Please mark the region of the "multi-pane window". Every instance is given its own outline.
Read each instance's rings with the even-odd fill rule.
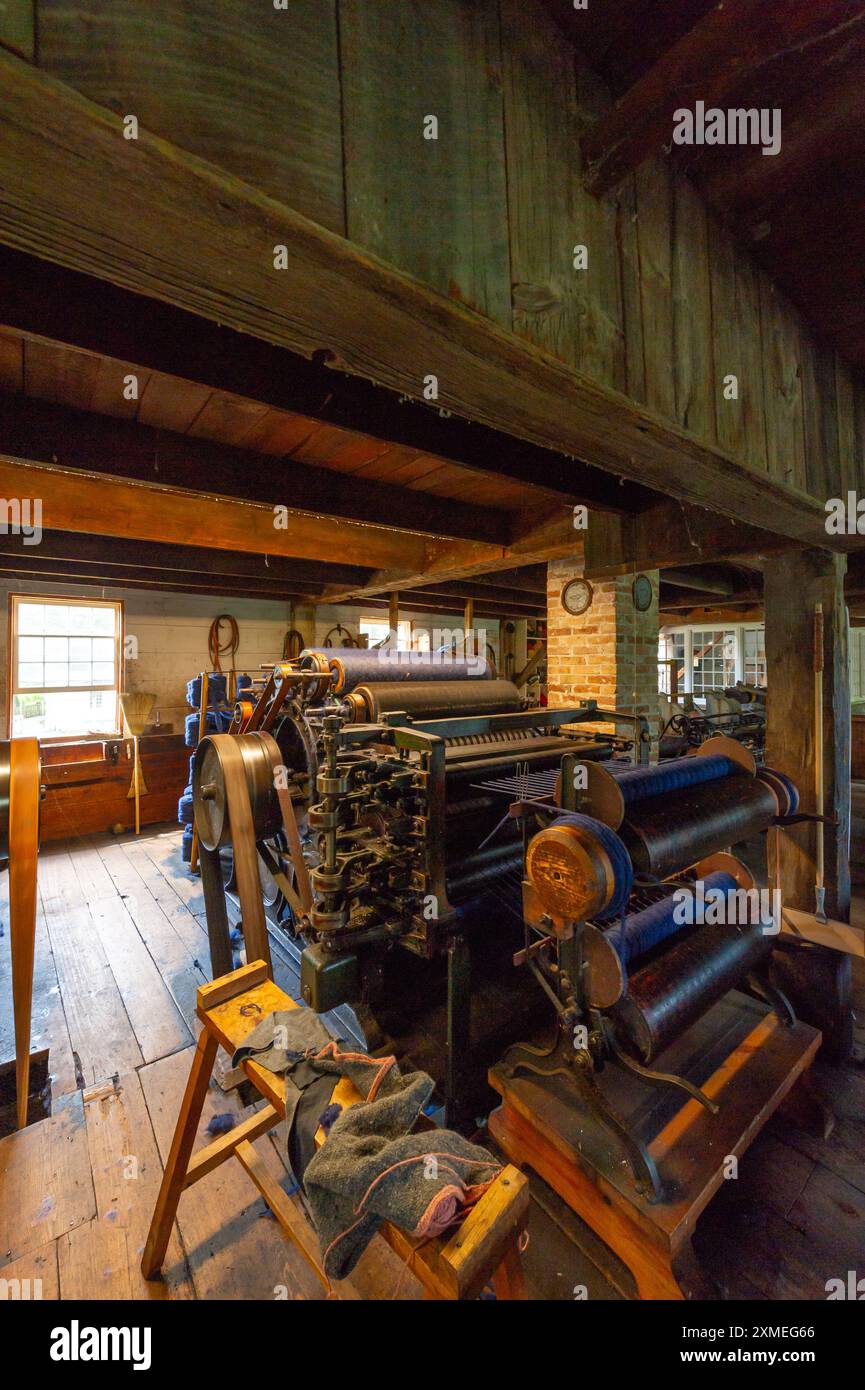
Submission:
[[[359,623],[359,633],[367,638],[367,644],[369,648],[374,648],[385,642],[390,634],[390,623],[385,620],[362,618]],[[399,621],[397,632],[397,651],[411,651],[411,621]]]
[[[121,665],[122,604],[118,601],[85,601],[12,595],[11,602],[11,735],[45,738],[92,735],[119,733],[119,688]]]
[[[743,636],[743,677],[746,684],[763,687],[767,686],[767,671],[765,645],[765,628],[745,629]]]
[[[659,662],[659,690],[669,696],[674,687],[679,694],[685,690],[686,650],[686,637],[683,631],[668,633],[662,633],[659,638],[658,658]],[[670,678],[673,671],[675,672],[675,682]]]
[[[728,686],[734,685],[736,680],[736,632],[731,630],[713,630],[694,629],[692,636],[692,689],[695,696],[707,691],[722,690]]]

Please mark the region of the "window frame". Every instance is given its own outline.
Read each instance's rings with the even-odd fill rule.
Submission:
[[[125,686],[125,610],[123,600],[96,598],[74,595],[10,592],[8,610],[8,667],[6,717],[7,738],[13,738],[13,712],[15,696],[30,694],[115,692],[114,726],[112,731],[74,734],[44,735],[39,737],[40,743],[48,744],[97,742],[122,737],[122,721],[120,695]],[[50,687],[46,686],[22,690],[18,688],[19,655],[18,650],[18,610],[21,603],[64,606],[113,608],[117,615],[115,638],[115,683],[111,685]]]
[[[735,681],[745,681],[745,632],[753,630],[765,630],[765,621],[751,619],[746,621],[713,623],[709,621],[691,624],[664,625],[659,631],[659,646],[661,637],[683,636],[684,642],[684,679],[679,689],[679,694],[690,694],[696,699],[703,699],[701,691],[694,695],[693,684],[693,631],[724,631],[733,633],[735,642]],[[659,676],[660,674],[660,662],[664,659],[659,656]]]

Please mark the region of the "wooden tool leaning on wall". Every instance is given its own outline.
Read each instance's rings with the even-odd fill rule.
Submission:
[[[23,1128],[27,1121],[30,1067],[30,1034],[35,943],[38,843],[41,788],[41,760],[38,740],[29,738],[0,741],[0,859],[9,859],[9,907],[16,1056],[17,1127]]]

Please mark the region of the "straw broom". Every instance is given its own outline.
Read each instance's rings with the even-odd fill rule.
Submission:
[[[135,800],[135,832],[137,836],[140,832],[140,795],[142,790],[147,793],[140,770],[138,739],[146,726],[156,698],[155,694],[135,692],[123,692],[120,696],[121,707],[126,724],[133,739],[134,764],[132,781],[127,796]]]

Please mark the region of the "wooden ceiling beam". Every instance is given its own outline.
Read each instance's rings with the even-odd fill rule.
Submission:
[[[706,509],[669,501],[642,515],[625,520],[609,516],[596,516],[585,534],[585,575],[591,579],[625,575],[637,569],[667,568],[777,553],[796,548],[800,543],[718,515]]]
[[[428,542],[426,568],[415,573],[384,569],[373,573],[360,586],[325,588],[319,597],[321,603],[342,603],[379,594],[428,588],[431,583],[450,583],[497,572],[512,565],[530,565],[573,556],[579,549],[579,533],[573,530],[573,515],[569,508],[558,507],[523,521],[524,528],[498,560],[486,557],[480,547],[475,547],[475,555],[469,553],[467,543],[452,543],[445,540]],[[622,519],[606,513],[597,513],[618,522]]]
[[[207,440],[0,391],[0,449],[12,456],[183,488],[199,488],[205,478],[209,489],[222,495],[331,513],[335,517],[377,523],[385,516],[397,528],[506,544],[512,529],[507,513],[372,480],[359,482],[350,475]]]
[[[809,543],[825,542],[824,512],[813,499],[692,436],[605,386],[592,382],[535,346],[334,235],[222,171],[142,130],[133,150],[121,137],[120,118],[10,55],[0,53],[0,242],[107,280],[329,365],[336,392],[343,373],[368,378],[417,400],[429,375],[438,380],[438,409],[553,451],[533,476],[549,484],[556,468],[578,472],[561,458],[587,459],[609,472],[698,505],[719,504],[727,514],[755,524],[771,515],[774,530]],[[508,472],[494,445],[486,461],[490,471]],[[285,247],[278,270],[274,269],[274,246]],[[849,548],[844,537],[835,537],[837,549]]]
[[[101,575],[88,567],[36,557],[1,555],[0,560],[0,574],[11,580],[30,582],[36,581],[48,583],[58,589],[68,585],[82,584],[110,589],[125,588],[217,596],[255,598],[281,603],[310,601],[307,594],[295,591],[298,586],[270,587],[228,576],[223,583],[210,576],[203,580],[193,577],[155,571],[120,570],[108,565]]]
[[[360,567],[287,559],[281,556],[239,552],[78,533],[43,531],[38,548],[25,545],[21,536],[0,535],[0,554],[7,562],[19,556],[71,563],[99,571],[105,564],[134,573],[140,570],[156,570],[182,578],[185,574],[218,583],[232,579],[294,586],[305,591],[317,590],[325,579],[335,583],[361,583],[369,571]]]
[[[761,68],[850,19],[850,5],[844,0],[721,0],[656,60],[583,139],[587,188],[600,197],[673,141],[674,113],[681,108],[693,110],[696,99],[705,103],[705,108],[738,106],[737,95]]]
[[[334,370],[325,364],[327,352],[316,352],[312,359],[272,343],[102,280],[96,292],[92,277],[0,244],[0,280],[4,285],[0,325],[33,341],[58,344],[221,391],[228,392],[341,429],[357,431],[488,474],[493,473],[594,506],[625,513],[652,504],[656,495],[641,484],[630,489],[626,501],[617,482],[601,469],[439,409],[362,377]]]
[[[572,554],[575,547],[572,510],[566,505],[525,520],[525,529],[507,548],[483,542],[426,535],[293,510],[279,513],[270,505],[69,469],[0,455],[0,497],[40,499],[43,527],[52,530],[258,554],[327,563],[334,560],[373,571],[360,585],[351,585],[342,598],[328,590],[320,596],[323,602],[342,602],[348,598],[422,587],[432,581],[449,581]]]
[[[697,590],[729,597],[735,592],[735,586],[730,578],[721,571],[708,571],[702,568],[685,569],[681,568],[666,568],[661,570],[660,577],[662,583],[680,588]]]

